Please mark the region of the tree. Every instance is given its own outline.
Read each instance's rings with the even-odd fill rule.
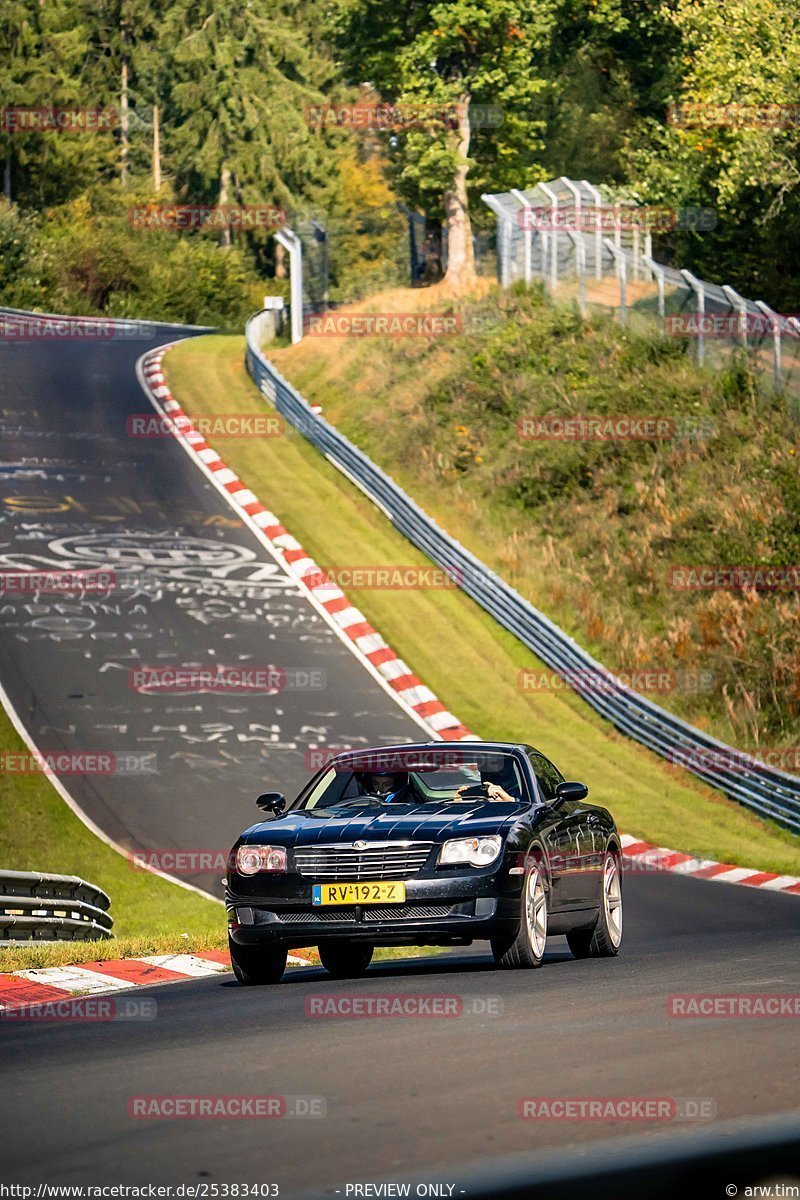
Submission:
[[[800,298],[800,109],[796,84],[800,76],[800,12],[792,0],[725,0],[678,0],[670,16],[680,40],[679,68],[673,81],[671,119],[648,119],[632,131],[629,142],[629,177],[644,198],[660,203],[715,206],[719,225],[713,236],[685,235],[676,241],[676,259],[709,278],[730,281],[739,289],[795,311]],[[763,122],[754,119],[759,107],[765,114]],[[783,119],[777,105],[785,106]]]
[[[0,108],[84,110],[111,108],[115,102],[104,53],[97,43],[91,12],[76,0],[49,0],[46,5],[33,0],[0,0]],[[107,177],[113,169],[115,146],[113,129],[96,132],[65,132],[55,129],[22,128],[0,128],[0,157],[4,162],[4,189],[6,197],[26,205],[42,207],[71,197],[96,180]]]
[[[455,291],[467,290],[474,281],[471,204],[489,179],[493,187],[520,186],[541,177],[543,94],[547,86],[541,70],[544,53],[553,24],[554,0],[542,0],[534,5],[523,0],[452,0],[442,3],[409,0],[404,4],[387,6],[384,0],[336,0],[333,26],[346,72],[353,83],[373,82],[384,100],[423,114],[414,127],[395,134],[398,184],[409,202],[437,208],[445,218],[448,240],[447,284]]]
[[[326,177],[326,148],[304,119],[307,106],[320,101],[333,69],[313,45],[304,21],[309,6],[297,0],[239,0],[225,5],[216,0],[177,0],[165,19],[165,44],[173,62],[173,81],[165,102],[165,146],[174,171],[176,191],[195,201],[213,199],[224,205],[228,202],[291,205],[300,196],[324,184]]]

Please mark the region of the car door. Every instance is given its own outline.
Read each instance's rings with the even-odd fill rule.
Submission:
[[[558,889],[562,903],[569,908],[591,902],[596,890],[596,878],[592,866],[594,839],[588,824],[589,811],[580,800],[563,800],[555,810],[557,822],[552,835],[554,844],[557,848],[559,881]],[[555,800],[558,784],[565,781],[563,775],[545,756],[537,753],[533,765],[542,792],[549,803]]]
[[[552,809],[550,818],[542,828],[542,834],[550,861],[551,884],[550,909],[572,906],[574,883],[572,873],[575,842],[570,825],[572,802],[566,801]],[[542,754],[530,751],[528,755],[536,780],[540,795],[545,804],[550,805],[556,800],[556,784],[562,780],[560,774]]]
[[[569,844],[569,881],[567,891],[571,903],[580,905],[595,903],[597,891],[597,859],[595,831],[597,816],[594,809],[583,801],[574,801],[563,806],[569,810],[565,814],[565,824],[564,838]],[[564,777],[550,761],[542,756],[545,772],[549,773],[554,791],[558,784],[564,781]]]

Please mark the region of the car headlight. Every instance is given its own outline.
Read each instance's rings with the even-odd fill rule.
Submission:
[[[287,870],[287,853],[285,848],[266,845],[242,845],[237,848],[235,863],[237,872],[246,876],[251,876],[261,872],[279,872]]]
[[[488,866],[496,860],[502,849],[502,838],[498,835],[492,836],[452,839],[443,843],[439,857],[439,865],[467,864],[476,867]]]

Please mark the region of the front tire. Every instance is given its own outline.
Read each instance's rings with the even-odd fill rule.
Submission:
[[[343,979],[360,977],[365,973],[373,957],[374,945],[367,943],[349,941],[346,939],[333,939],[319,945],[318,950],[322,966],[335,978]]]
[[[605,857],[603,871],[601,905],[596,925],[590,930],[573,931],[566,935],[569,947],[576,958],[600,957],[613,957],[618,954],[622,938],[622,907],[621,876],[619,859],[616,853],[608,851]]]
[[[254,986],[279,983],[286,969],[288,951],[286,947],[276,946],[243,946],[236,944],[229,936],[229,947],[233,971],[239,983],[245,986]]]
[[[547,935],[548,911],[547,887],[542,864],[537,858],[531,862],[522,890],[519,932],[511,943],[493,939],[491,944],[495,962],[502,968],[535,968],[542,965]]]

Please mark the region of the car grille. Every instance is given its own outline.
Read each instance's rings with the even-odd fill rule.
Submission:
[[[367,922],[384,921],[390,921],[400,919],[418,919],[444,917],[449,917],[453,911],[453,907],[449,905],[432,906],[418,905],[405,905],[392,907],[372,908],[363,908],[363,920]]]
[[[351,844],[326,845],[295,849],[294,860],[297,871],[301,875],[321,882],[345,880],[349,881],[391,879],[404,879],[415,874],[423,867],[433,846],[433,842],[397,842],[367,844],[365,849],[357,849]]]
[[[347,922],[354,923],[356,919],[355,908],[339,908],[328,911],[311,912],[305,911],[287,911],[275,914],[282,923],[305,924]]]
[[[364,907],[362,911],[362,921],[367,922],[374,922],[404,920],[429,919],[452,916],[454,909],[453,905],[436,905],[406,904],[378,908]],[[314,924],[343,922],[356,923],[355,908],[337,908],[326,911],[286,911],[275,914],[281,922],[293,924]]]

